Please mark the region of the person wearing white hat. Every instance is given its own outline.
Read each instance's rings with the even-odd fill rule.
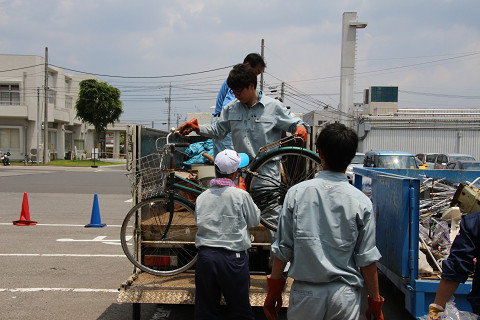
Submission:
[[[232,319],[255,319],[251,307],[249,299],[250,276],[247,249],[251,247],[251,242],[248,229],[257,226],[260,220],[260,211],[248,193],[235,185],[234,181],[238,173],[238,169],[248,165],[249,159],[247,155],[243,153],[239,154],[233,150],[226,149],[218,153],[215,159],[216,178],[210,181],[210,188],[201,194],[196,200],[195,217],[198,228],[195,245],[199,248],[195,274],[196,291],[195,296],[195,319],[217,319],[219,315],[220,298],[222,293],[229,308]]]

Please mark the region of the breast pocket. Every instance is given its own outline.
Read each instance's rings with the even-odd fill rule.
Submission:
[[[273,117],[267,116],[262,116],[255,119],[254,128],[251,129],[254,133],[255,137],[264,137],[265,133],[272,131],[275,125],[275,120]]]
[[[227,119],[230,123],[231,131],[233,134],[236,130],[237,132],[245,129],[243,124],[244,120],[243,114],[239,113],[229,113],[228,115],[228,119]]]

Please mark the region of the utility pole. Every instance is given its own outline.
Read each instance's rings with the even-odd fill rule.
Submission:
[[[40,110],[40,88],[37,87],[37,108],[36,127],[36,163],[38,166],[39,162],[39,156],[40,158],[39,149],[39,144],[41,127]]]
[[[176,127],[178,128],[180,124],[179,121],[180,123],[180,114],[176,114],[177,117],[176,122]]]
[[[261,56],[264,61],[264,39],[262,39],[261,42]],[[264,92],[263,91],[263,83],[264,81],[263,76],[263,72],[262,70],[260,81],[260,91]]]
[[[284,90],[285,84],[286,83],[282,82],[281,87],[281,98],[283,104],[284,102]]]
[[[44,117],[44,136],[43,157],[43,165],[45,165],[49,162],[48,155],[48,47],[45,47],[45,72],[44,93],[45,104]]]
[[[168,107],[168,118],[167,131],[171,130],[170,129],[171,119],[171,82],[169,86],[169,90]]]

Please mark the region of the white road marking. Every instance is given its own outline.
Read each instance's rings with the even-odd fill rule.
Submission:
[[[21,256],[30,257],[102,257],[119,258],[117,257],[124,258],[125,256],[126,255],[105,254],[40,254],[42,253],[36,254],[31,254],[25,253],[27,254],[13,253],[0,253],[0,256],[14,256],[23,257]]]
[[[91,239],[85,239],[77,240],[69,238],[58,239],[55,241],[62,242],[101,242],[105,244],[121,245],[120,240],[120,239],[105,240],[106,236],[98,236],[94,238],[90,240]],[[126,239],[128,241],[133,237],[131,236],[127,236]]]
[[[117,242],[121,240],[117,239],[119,240],[103,240],[107,237],[105,236],[98,236],[90,240],[85,239],[79,240],[72,239],[70,238],[58,239],[55,241],[62,242],[101,242],[108,241]]]
[[[112,293],[119,293],[118,289],[109,289],[77,288],[0,288],[0,292],[38,292],[49,291],[70,292],[76,292],[89,293],[93,292]]]
[[[63,227],[85,227],[85,225],[65,224],[47,224],[37,223],[36,226],[46,226]],[[7,225],[9,226],[13,226],[13,223],[0,223],[1,226]],[[110,225],[110,224],[106,226],[109,227],[121,227],[121,225]]]

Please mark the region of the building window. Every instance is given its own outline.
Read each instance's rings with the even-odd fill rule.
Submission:
[[[85,149],[85,141],[83,140],[79,140],[75,139],[74,142],[75,147],[77,151],[78,152],[82,152],[82,154]]]
[[[70,109],[74,108],[73,107],[73,98],[70,96],[65,96],[65,108]]]
[[[65,132],[65,145],[64,143],[65,150],[66,152],[71,151],[72,151],[74,147],[73,142],[73,136],[72,132],[66,131]]]
[[[20,105],[20,94],[19,85],[11,84],[1,84],[0,87],[0,104],[3,105]]]
[[[53,153],[56,154],[57,152],[57,131],[55,130],[49,130],[48,133],[48,141],[49,143],[48,148],[52,154]]]
[[[65,82],[65,91],[68,95],[71,92],[72,80],[70,79],[66,79]]]
[[[20,129],[16,128],[0,128],[0,150],[7,149],[19,149],[20,147]]]
[[[54,104],[56,99],[56,91],[51,89],[49,89],[48,92],[48,103]]]

